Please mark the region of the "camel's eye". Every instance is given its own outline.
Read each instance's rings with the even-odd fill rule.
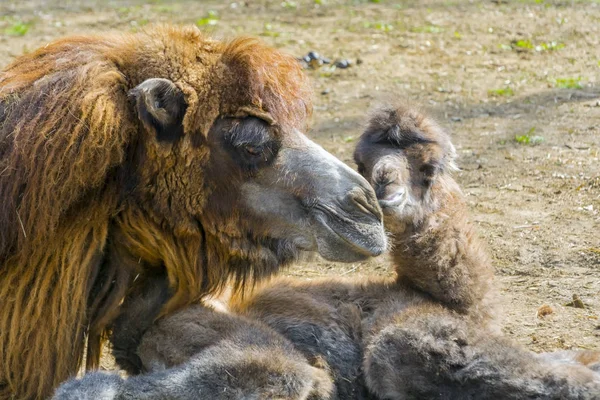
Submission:
[[[231,118],[222,118],[218,123],[222,142],[234,161],[245,171],[249,173],[254,173],[262,168],[271,164],[275,159],[280,147],[280,143],[275,134],[273,127],[263,120],[257,117]]]

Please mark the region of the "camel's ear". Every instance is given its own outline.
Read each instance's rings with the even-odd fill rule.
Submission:
[[[426,159],[420,167],[420,171],[424,177],[424,184],[426,187],[430,187],[432,183],[436,180],[438,176],[444,173],[450,173],[459,170],[455,163],[456,155],[455,147],[449,142],[446,143],[442,144],[435,143],[430,144],[430,150]]]
[[[141,121],[149,128],[154,130],[158,141],[174,142],[183,135],[183,126],[182,122],[187,106],[183,92],[170,80],[159,78],[152,78],[143,82],[129,92],[129,96],[135,104],[137,114]]]

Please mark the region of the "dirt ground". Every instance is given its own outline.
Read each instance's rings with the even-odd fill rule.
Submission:
[[[600,1],[465,1],[461,0],[369,1],[316,0],[184,1],[142,1],[6,0],[0,2],[0,65],[5,65],[14,57],[66,35],[114,30],[131,31],[156,22],[196,24],[218,38],[229,38],[239,34],[257,35],[276,47],[300,57],[313,50],[332,60],[345,59],[351,62],[349,69],[335,68],[331,64],[307,71],[313,81],[315,106],[311,136],[336,156],[352,165],[352,151],[369,108],[393,95],[412,100],[431,111],[452,134],[460,156],[458,179],[467,196],[475,220],[492,253],[503,297],[505,332],[534,351],[569,348],[600,349]],[[389,264],[384,258],[363,263],[339,264],[320,261],[291,269],[286,273],[306,279],[327,275],[363,276],[389,274]],[[585,308],[567,306],[575,294],[582,300]],[[539,307],[549,305],[554,312],[543,317],[537,314]]]

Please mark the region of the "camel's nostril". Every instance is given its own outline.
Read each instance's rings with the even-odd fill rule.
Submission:
[[[383,175],[378,177],[374,180],[374,186],[380,187],[384,187],[390,184],[394,181],[391,176],[387,175]]]
[[[381,210],[376,196],[372,189],[361,189],[354,190],[351,194],[351,198],[354,204],[356,205],[366,213],[374,216],[378,220],[382,220],[383,215]]]

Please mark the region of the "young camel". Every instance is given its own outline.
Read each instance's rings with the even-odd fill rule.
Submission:
[[[599,352],[550,353],[538,356],[521,348],[499,335],[495,328],[493,274],[487,253],[468,217],[468,209],[461,191],[451,174],[454,169],[455,150],[448,135],[431,119],[411,107],[403,106],[386,106],[374,113],[354,153],[359,171],[373,185],[383,211],[386,228],[392,235],[392,255],[397,277],[359,282],[353,279],[300,282],[289,279],[278,279],[244,299],[232,302],[232,311],[260,320],[285,336],[310,360],[324,359],[335,381],[337,399],[358,398],[400,399],[415,398],[450,399],[495,398],[510,399],[535,398],[562,399],[591,399],[600,397],[600,375],[583,365],[600,361]]]
[[[229,305],[236,316],[217,313],[198,306],[159,321],[146,333],[136,351],[148,371],[162,371],[117,382],[115,392],[141,393],[147,385],[178,398],[193,398],[189,391],[202,394],[229,391],[231,398],[247,398],[261,390],[259,398],[278,398],[272,388],[290,393],[284,398],[341,399],[407,399],[416,398],[449,399],[502,398],[594,399],[600,395],[600,375],[591,368],[598,369],[600,358],[596,352],[561,352],[536,355],[511,343],[492,329],[494,310],[493,273],[485,250],[468,219],[468,211],[462,193],[453,178],[455,151],[448,136],[434,121],[411,108],[389,106],[375,112],[354,154],[360,171],[374,187],[385,215],[385,225],[392,234],[395,277],[358,282],[352,279],[320,280],[303,282],[279,278],[243,297],[234,297]],[[91,390],[82,383],[89,382],[97,390],[95,379],[117,379],[113,376],[98,375],[63,386],[56,398],[64,398],[77,384],[81,391]],[[284,374],[276,367],[287,362],[289,382],[281,378]],[[128,312],[143,320],[144,316],[132,309]],[[328,373],[336,385],[332,392]]]

